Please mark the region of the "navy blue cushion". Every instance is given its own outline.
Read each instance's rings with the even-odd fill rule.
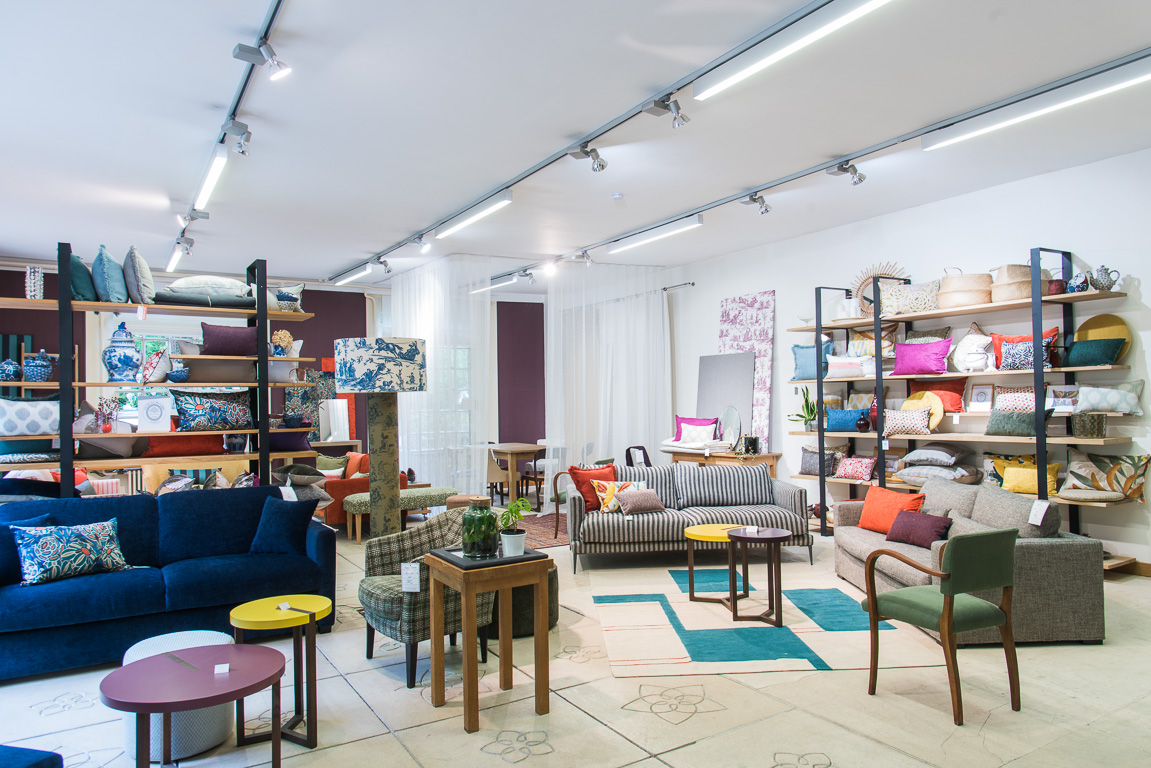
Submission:
[[[306,556],[306,532],[319,500],[289,501],[270,497],[265,502],[256,534],[249,551],[253,554],[285,554]]]
[[[5,478],[0,480],[0,496],[13,496],[20,495],[39,496],[47,498],[59,498],[59,491],[60,487],[58,483],[39,480],[20,478]]]
[[[166,588],[166,606],[168,611],[222,605],[235,605],[252,600],[286,594],[319,592],[321,587],[321,569],[307,557],[279,554],[243,554],[199,558],[179,561],[165,566],[162,570]]]
[[[128,570],[86,575],[38,585],[12,585],[0,587],[0,631],[9,632],[85,623],[162,612],[164,608],[164,578],[157,568],[142,567]]]
[[[0,746],[0,768],[63,768],[63,758],[59,753],[9,746]]]
[[[0,507],[1,519],[24,519],[43,514],[51,514],[56,525],[72,527],[117,519],[117,532],[122,552],[127,563],[134,566],[158,566],[158,531],[156,498],[146,494],[122,497],[96,497],[15,502]]]
[[[159,558],[161,566],[189,559],[248,553],[258,528],[265,500],[272,496],[280,498],[280,489],[274,486],[221,490],[197,490],[166,494],[158,498],[159,524]]]
[[[18,551],[13,534],[9,526],[13,525],[25,527],[32,527],[51,526],[55,524],[51,516],[46,514],[31,519],[6,523],[0,523],[0,586],[20,583],[22,576]]]

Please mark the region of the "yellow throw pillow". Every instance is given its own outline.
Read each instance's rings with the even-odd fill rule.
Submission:
[[[997,469],[1004,479],[1003,488],[1014,493],[1031,494],[1038,494],[1037,475],[1036,467],[1033,465],[1029,467],[1019,466],[1005,466]],[[1047,491],[1049,498],[1057,495],[1057,477],[1061,464],[1056,463],[1047,465]]]
[[[624,490],[646,488],[645,482],[620,481],[607,481],[591,479],[590,481],[600,501],[600,511],[604,513],[616,512],[620,510],[619,502],[615,495]]]

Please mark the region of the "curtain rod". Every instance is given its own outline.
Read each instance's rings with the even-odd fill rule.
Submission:
[[[662,288],[662,291],[667,292],[667,291],[686,286],[693,287],[697,284],[693,281],[686,282],[670,286],[666,286]]]

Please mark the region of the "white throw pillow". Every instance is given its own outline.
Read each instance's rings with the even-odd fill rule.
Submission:
[[[715,425],[711,424],[707,425],[696,425],[682,424],[680,442],[689,443],[695,443],[708,442],[715,439]]]
[[[200,294],[212,296],[248,296],[249,288],[244,282],[230,278],[211,275],[202,275],[178,279],[168,287],[173,292]]]

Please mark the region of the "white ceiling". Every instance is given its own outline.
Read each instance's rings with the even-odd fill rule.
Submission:
[[[710,62],[805,5],[803,0],[595,0],[577,5],[527,1],[418,3],[351,1],[338,4],[286,0],[270,40],[293,74],[275,83],[258,71],[238,116],[254,131],[248,158],[232,156],[209,206],[212,217],[189,228],[197,246],[180,269],[233,273],[262,256],[275,276],[324,279],[432,225]],[[594,175],[588,162],[564,158],[514,186],[514,204],[437,245],[426,258],[409,246],[387,256],[396,273],[450,251],[497,255],[507,270],[592,245],[1141,49],[1151,41],[1151,4],[1143,0],[898,0],[706,102],[694,101],[689,87],[677,95],[692,123],[673,132],[669,118],[641,114],[593,142],[610,166]],[[103,242],[118,256],[135,243],[156,269],[163,269],[178,229],[173,214],[187,209],[245,66],[230,57],[235,43],[253,44],[269,0],[183,4],[133,4],[130,14],[76,1],[19,5],[0,28],[0,64],[8,73],[0,87],[9,120],[0,121],[0,257],[50,258],[59,239],[88,259]],[[705,214],[701,229],[597,261],[673,266],[792,237],[1005,182],[1150,147],[1151,83],[930,154],[914,140],[858,161],[869,180],[857,187],[821,173],[768,191],[771,215],[734,202]]]

